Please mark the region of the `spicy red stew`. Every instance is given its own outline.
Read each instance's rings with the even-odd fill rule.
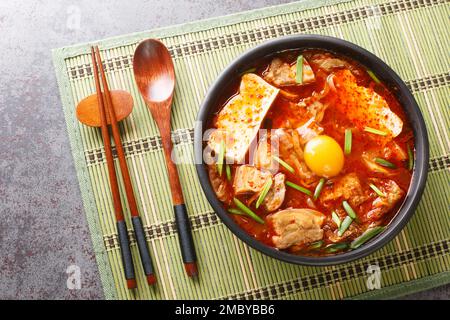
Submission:
[[[270,246],[293,253],[305,255],[327,255],[355,249],[383,231],[403,201],[409,186],[414,162],[413,133],[401,106],[391,92],[372,72],[356,62],[336,54],[319,50],[284,51],[273,57],[257,62],[257,66],[242,75],[212,121],[213,131],[207,143],[212,155],[208,168],[211,183],[217,195],[237,223],[254,238]]]

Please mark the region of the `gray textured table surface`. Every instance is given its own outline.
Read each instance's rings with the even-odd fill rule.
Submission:
[[[22,1],[0,1],[0,4],[0,92],[0,299],[97,299],[103,296],[89,234],[83,210],[52,63],[50,50],[57,47],[215,16],[287,2],[283,0],[223,1],[214,0],[152,1],[123,1],[119,0],[101,1],[52,1],[48,0]],[[66,268],[73,263],[81,267],[82,290],[68,290],[66,286]],[[450,299],[450,285],[407,297],[414,299]]]

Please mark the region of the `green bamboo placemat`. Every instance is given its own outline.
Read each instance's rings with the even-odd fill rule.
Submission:
[[[90,43],[54,50],[54,60],[67,126],[86,213],[106,298],[131,299],[195,299],[199,298],[300,299],[381,298],[396,296],[450,282],[450,185],[450,115],[449,111],[450,63],[450,39],[448,24],[450,9],[449,0],[428,0],[370,1],[308,0],[300,2],[105,40],[96,42],[102,48],[110,87],[129,90],[135,99],[135,107],[131,116],[121,123],[123,142],[158,279],[158,286],[150,289],[145,283],[139,261],[135,260],[139,287],[135,295],[127,291],[123,275],[100,131],[80,125],[75,118],[75,107],[78,101],[95,91],[89,55]],[[187,206],[192,222],[199,261],[200,277],[196,281],[186,278],[180,259],[166,174],[158,131],[135,86],[132,71],[132,56],[138,41],[150,37],[158,37],[169,47],[174,59],[177,77],[177,85],[173,108],[173,138],[178,158],[193,162],[193,125],[198,109],[209,86],[223,68],[243,51],[268,39],[295,33],[325,34],[346,39],[368,49],[385,61],[405,80],[420,105],[429,131],[431,156],[428,183],[422,200],[414,217],[397,238],[371,256],[348,264],[330,267],[305,267],[287,264],[265,256],[243,244],[220,222],[203,195],[193,164],[181,164],[179,170]],[[372,264],[381,269],[381,289],[372,290],[366,285],[370,275],[366,270]],[[137,247],[133,244],[133,258],[138,259]]]

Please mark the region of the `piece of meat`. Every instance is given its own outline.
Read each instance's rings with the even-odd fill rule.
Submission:
[[[318,211],[310,209],[302,209],[290,208],[274,213],[267,218],[272,225],[275,234],[272,237],[272,241],[275,247],[279,249],[285,249],[294,245],[298,246],[320,240],[323,238],[323,231],[322,227],[325,217],[325,215]]]
[[[350,173],[343,176],[336,181],[332,187],[326,187],[322,192],[319,198],[321,202],[325,203],[330,201],[334,201],[339,199],[344,200],[348,200],[351,205],[356,207],[365,202],[368,198],[362,187],[359,179],[356,173]]]
[[[232,193],[228,185],[225,177],[218,174],[217,168],[215,164],[208,166],[208,170],[209,176],[213,189],[215,192],[219,200],[226,203],[230,203],[232,198]]]
[[[283,61],[279,58],[274,58],[271,63],[267,72],[265,73],[264,78],[269,82],[279,87],[286,86],[302,85],[311,83],[315,81],[314,73],[307,60],[303,57],[303,80],[301,84],[296,82],[296,76],[297,70],[296,62],[292,64],[289,64]]]
[[[403,161],[407,159],[408,159],[408,155],[406,151],[396,142],[395,141],[391,141],[384,147],[383,152],[383,158],[388,159],[394,159],[399,161]]]
[[[285,198],[286,189],[285,184],[285,176],[283,173],[279,173],[274,176],[273,180],[273,184],[266,196],[263,202],[263,205],[268,212],[272,212],[278,209],[282,204]]]
[[[318,125],[315,119],[316,118],[312,118],[298,128],[296,130],[299,135],[301,144],[304,145],[309,141],[322,133],[324,129]]]
[[[250,145],[256,136],[263,120],[265,116],[278,94],[279,90],[266,82],[256,74],[249,73],[242,76],[239,94],[230,99],[225,106],[219,113],[216,122],[217,129],[211,133],[208,143],[213,150],[218,153],[221,147],[222,141],[225,140],[225,155],[229,163],[242,163]]]
[[[334,57],[328,53],[319,53],[311,56],[309,59],[310,64],[316,68],[329,73],[336,70],[345,68],[351,70],[355,75],[360,76],[360,69],[356,68],[350,63],[345,60]]]
[[[374,91],[373,89],[360,86],[356,83],[356,79],[352,73],[348,70],[340,70],[335,73],[334,82],[336,89],[336,94],[337,98],[334,105],[336,109],[346,116],[358,129],[363,130],[368,127],[379,130],[387,134],[384,136],[373,134],[369,134],[368,137],[384,145],[402,132],[403,122],[395,113],[391,111],[385,99]]]
[[[396,173],[395,169],[392,169],[382,166],[375,162],[375,158],[378,157],[382,157],[383,159],[383,156],[378,155],[378,152],[374,150],[369,150],[362,153],[362,159],[367,168],[371,172],[384,175],[387,176],[392,176],[396,174]]]
[[[325,235],[331,242],[336,243],[342,242],[342,241],[356,238],[357,236],[361,234],[361,227],[357,224],[353,222],[348,228],[342,235],[343,236],[339,236],[338,231],[338,229],[333,230],[335,231],[329,230],[325,231]]]
[[[372,208],[366,215],[368,220],[372,221],[376,221],[380,219],[395,206],[400,199],[404,196],[405,192],[398,186],[396,182],[392,180],[376,179],[371,179],[375,185],[384,193],[385,197],[377,197],[372,203]]]
[[[305,185],[309,185],[317,180],[317,176],[311,171],[309,169],[304,161],[303,148],[301,142],[301,138],[297,130],[289,129],[277,129],[273,132],[275,137],[271,140],[271,143],[279,143],[279,157],[290,165],[295,169],[295,173],[300,177],[302,181]]]
[[[234,192],[237,195],[245,193],[259,193],[268,179],[272,179],[272,176],[270,172],[258,170],[256,167],[248,165],[242,165],[237,167],[233,183]]]

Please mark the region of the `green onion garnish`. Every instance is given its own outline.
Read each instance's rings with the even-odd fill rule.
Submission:
[[[333,211],[332,214],[332,219],[336,224],[338,228],[340,227],[341,223],[341,221],[339,217],[335,211]]]
[[[345,131],[345,135],[344,152],[347,156],[348,155],[351,153],[352,143],[352,130],[350,129],[346,129]]]
[[[222,140],[220,146],[220,148],[218,158],[217,167],[219,175],[222,175],[223,169],[224,160],[225,152],[225,144],[224,140]]]
[[[367,72],[372,79],[378,84],[380,83],[380,81],[376,76],[371,70],[367,70]]]
[[[378,187],[371,183],[369,185],[371,189],[375,191],[375,193],[381,197],[385,197],[385,195]]]
[[[300,84],[304,83],[303,82],[303,56],[301,55],[299,55],[297,59],[296,68],[296,82]]]
[[[378,226],[366,230],[363,234],[351,242],[350,248],[352,249],[356,249],[357,248],[380,233],[386,228],[382,226]]]
[[[290,187],[308,195],[309,196],[313,195],[312,194],[311,191],[307,189],[296,184],[289,181],[286,181],[286,185]]]
[[[390,169],[395,169],[396,167],[396,165],[384,159],[380,158],[375,158],[375,162],[385,167],[392,168]]]
[[[313,199],[316,200],[318,199],[325,183],[325,179],[323,178],[321,178],[315,189]]]
[[[352,207],[349,204],[345,199],[342,204],[344,209],[347,213],[352,219],[356,219],[356,214]]]
[[[230,165],[226,165],[226,172],[227,180],[230,181],[231,181],[232,178],[231,173],[231,167]]]
[[[233,198],[233,201],[239,209],[253,219],[259,223],[264,224],[264,220],[260,217],[257,215],[243,203],[238,199],[237,198]]]
[[[256,204],[256,208],[260,208],[259,207],[264,200],[272,185],[272,178],[269,178],[264,185],[262,190],[257,200]]]
[[[322,247],[324,242],[322,241],[324,240],[321,240],[314,242],[307,248],[311,250],[316,250]]]
[[[338,233],[338,235],[340,238],[349,227],[353,221],[353,220],[350,216],[346,216],[344,220],[342,222],[339,228]]]
[[[244,215],[245,216],[246,214],[240,210],[235,208],[232,208],[228,209],[228,212],[232,214],[240,215]]]
[[[409,145],[407,146],[408,158],[408,170],[412,170],[414,166],[414,156],[412,151]]]
[[[280,164],[287,170],[292,173],[296,172],[295,171],[293,167],[292,167],[287,163],[281,159],[276,156],[272,156],[274,160],[275,160]]]
[[[326,246],[326,251],[329,253],[333,253],[348,248],[348,243],[334,243],[336,244],[331,244]]]
[[[379,130],[369,127],[366,126],[364,129],[364,131],[375,134],[382,136],[386,136],[387,134],[386,132]]]

